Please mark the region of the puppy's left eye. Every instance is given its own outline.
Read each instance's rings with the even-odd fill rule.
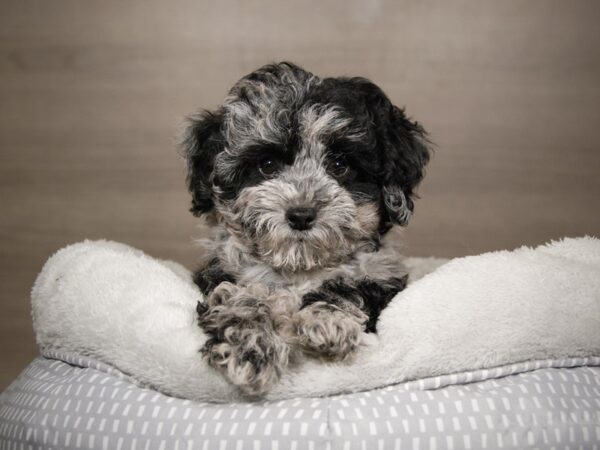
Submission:
[[[341,178],[345,177],[348,173],[350,169],[346,160],[342,158],[339,158],[334,160],[328,165],[328,169],[331,174],[336,178]]]
[[[267,157],[262,160],[259,164],[259,170],[262,175],[266,177],[271,177],[276,174],[279,170],[281,165],[279,161],[271,157]]]

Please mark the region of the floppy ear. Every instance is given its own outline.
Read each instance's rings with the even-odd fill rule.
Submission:
[[[384,176],[382,192],[386,213],[385,221],[391,224],[395,223],[405,227],[408,223],[414,210],[413,199],[415,195],[413,191],[422,179],[424,175],[424,168],[430,157],[429,143],[426,132],[421,125],[408,119],[401,108],[391,105],[384,114],[380,115],[380,134],[383,148]]]
[[[224,149],[224,140],[222,132],[222,111],[213,112],[205,111],[189,118],[183,142],[183,153],[187,161],[188,173],[187,178],[188,188],[192,196],[192,206],[190,210],[196,217],[209,211],[214,207],[212,196],[213,173],[215,156]]]

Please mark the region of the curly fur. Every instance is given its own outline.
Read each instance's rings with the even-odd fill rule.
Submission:
[[[262,393],[271,383],[276,382],[289,361],[291,348],[285,340],[282,330],[286,328],[286,319],[296,300],[284,292],[270,292],[263,284],[250,284],[242,288],[228,282],[223,282],[211,292],[206,305],[200,303],[198,309],[200,326],[212,337],[207,341],[202,351],[212,366],[222,371],[234,384],[238,385],[248,394],[252,395]]]
[[[407,225],[414,209],[414,190],[421,180],[430,153],[424,128],[408,119],[400,108],[394,106],[378,87],[364,78],[320,78],[288,62],[264,66],[236,82],[220,108],[191,117],[183,145],[188,164],[188,186],[192,194],[192,213],[208,215],[214,224],[214,234],[207,241],[209,260],[194,278],[208,301],[199,307],[199,323],[211,337],[202,351],[212,366],[224,373],[229,380],[250,395],[260,395],[276,381],[298,352],[329,359],[342,360],[350,358],[360,343],[362,332],[375,331],[378,314],[406,283],[406,272],[394,250],[382,240],[393,224]],[[314,212],[310,226],[298,228],[290,220],[289,213],[296,207]]]

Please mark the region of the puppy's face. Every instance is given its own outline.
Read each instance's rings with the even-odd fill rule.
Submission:
[[[275,268],[287,271],[309,270],[339,264],[360,248],[376,248],[380,237],[393,223],[406,224],[412,212],[413,189],[422,178],[422,170],[429,157],[423,129],[406,118],[401,110],[393,106],[381,90],[367,80],[358,78],[319,78],[291,64],[283,63],[264,67],[243,78],[233,87],[221,108],[213,113],[205,113],[191,120],[185,144],[189,168],[188,183],[193,196],[192,212],[198,214],[214,211],[226,229],[242,243],[251,254]]]

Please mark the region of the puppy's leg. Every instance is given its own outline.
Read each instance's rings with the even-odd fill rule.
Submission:
[[[334,360],[342,360],[347,358],[355,352],[360,344],[361,334],[365,331],[375,331],[375,326],[380,312],[386,306],[396,293],[402,290],[406,286],[407,276],[400,278],[393,278],[386,280],[373,280],[366,278],[359,281],[353,281],[340,278],[326,281],[318,290],[310,292],[303,297],[301,310],[293,316],[293,326],[299,343],[306,353]]]
[[[261,284],[256,284],[240,287],[228,282],[224,282],[217,286],[207,300],[207,305],[199,304],[199,324],[210,337],[201,351],[211,366],[219,370],[234,384],[248,395],[259,395],[265,392],[270,386],[278,381],[283,371],[288,365],[290,354],[290,346],[278,331],[283,319],[275,318],[276,302],[281,301],[285,302],[284,294],[280,291],[271,294],[267,287]]]
[[[298,343],[305,353],[325,359],[334,360],[344,360],[353,354],[360,344],[360,339],[365,327],[368,316],[356,305],[352,302],[324,294],[316,301],[306,304],[294,317],[293,323]]]
[[[194,283],[198,286],[203,294],[207,296],[220,284],[223,282],[235,283],[235,278],[221,267],[221,263],[217,257],[214,257],[202,268],[195,272],[193,278]]]

